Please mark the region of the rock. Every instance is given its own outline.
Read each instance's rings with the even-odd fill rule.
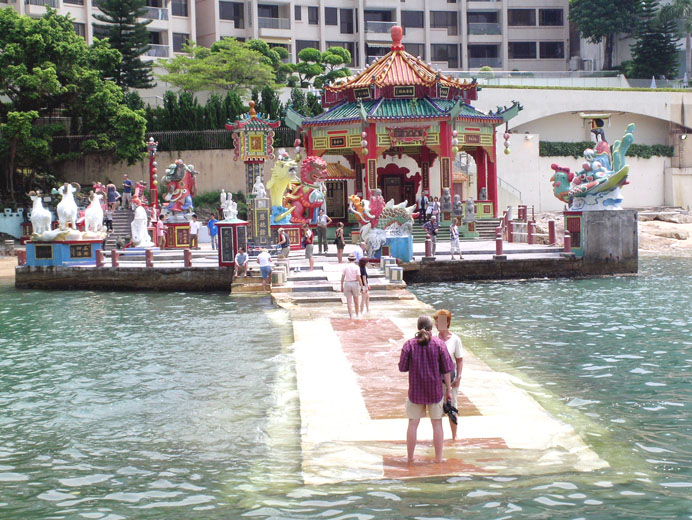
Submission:
[[[680,223],[685,224],[692,223],[692,216],[681,213],[663,213],[655,216],[656,220],[675,223]]]
[[[656,232],[655,231],[655,235],[660,237],[673,239],[678,240],[686,240],[689,238],[689,234],[687,231],[677,230],[661,230]]]

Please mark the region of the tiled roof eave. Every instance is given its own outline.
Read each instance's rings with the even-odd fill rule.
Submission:
[[[449,121],[449,117],[445,115],[434,115],[428,116],[417,115],[413,116],[369,116],[366,122],[383,122],[388,121],[393,122],[404,121],[408,122],[423,121],[432,121],[436,120],[443,121]],[[355,118],[331,120],[305,121],[303,127],[322,126],[350,123],[357,123],[361,121],[360,117],[353,117]],[[465,122],[475,122],[490,123],[497,126],[504,123],[503,119],[491,116],[459,116],[456,121]]]

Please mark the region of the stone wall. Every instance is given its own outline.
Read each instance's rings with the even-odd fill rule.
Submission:
[[[637,212],[633,210],[623,210],[621,211],[583,211],[582,216],[583,220],[584,274],[591,274],[636,273],[638,269],[638,227]]]

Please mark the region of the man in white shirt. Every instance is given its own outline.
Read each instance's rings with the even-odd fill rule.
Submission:
[[[264,291],[269,291],[271,286],[272,260],[270,255],[266,249],[262,249],[262,250],[257,257],[257,261],[260,267],[262,278],[263,287]]]
[[[332,221],[332,219],[326,215],[324,209],[320,209],[319,214],[317,218],[317,224],[318,246],[320,253],[328,253],[327,236],[327,227]]]
[[[365,242],[360,242],[359,246],[355,249],[353,253],[354,253],[356,258],[355,260],[357,264],[360,260],[360,259],[364,257],[366,249],[366,245]]]
[[[438,337],[444,341],[446,345],[451,358],[455,365],[455,369],[452,373],[452,399],[451,404],[454,408],[458,408],[457,402],[457,398],[463,366],[463,349],[461,339],[449,330],[452,316],[451,312],[445,309],[442,309],[435,312],[433,316],[438,332]],[[456,438],[457,432],[457,425],[450,414],[449,419],[453,442]]]
[[[190,223],[190,249],[199,249],[198,244],[198,237],[200,228],[200,224],[197,220],[197,215],[193,213]]]

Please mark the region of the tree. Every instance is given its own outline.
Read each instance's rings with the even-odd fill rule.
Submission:
[[[282,115],[282,106],[278,94],[269,86],[265,86],[261,92],[261,100],[257,107],[257,111],[262,113],[265,118],[273,120],[279,119]]]
[[[103,14],[94,14],[95,19],[105,23],[94,25],[99,36],[105,36],[111,47],[119,51],[122,56],[122,60],[119,65],[115,67],[112,77],[116,83],[124,89],[133,88],[154,88],[151,63],[142,61],[141,56],[150,50],[150,38],[147,26],[151,21],[137,21],[147,13],[146,0],[99,0],[99,7]]]
[[[662,13],[663,21],[674,21],[679,24],[685,36],[685,69],[688,74],[692,74],[692,0],[676,0],[671,4],[667,5],[662,8]]]
[[[238,41],[234,38],[224,38],[214,43],[210,48],[198,46],[193,42],[184,45],[184,50],[188,55],[178,55],[171,59],[159,61],[160,65],[167,70],[167,74],[157,75],[160,79],[189,92],[196,92],[204,90],[221,90],[237,91],[242,94],[254,86],[273,85],[275,78],[271,65],[267,63],[262,54],[250,48],[247,44]]]
[[[306,48],[301,50],[298,55],[299,63],[292,66],[294,72],[298,74],[300,86],[307,87],[311,79],[323,73],[324,71],[324,67],[321,63],[322,54],[319,50],[312,48]]]
[[[644,78],[666,76],[670,77],[675,76],[677,69],[677,61],[678,47],[676,43],[674,22],[670,19],[658,18],[658,0],[642,0],[642,9],[636,28],[636,42],[631,46],[632,54],[632,72],[635,78]]]
[[[73,22],[69,17],[57,15],[51,8],[41,19],[20,16],[12,9],[0,10],[0,69],[0,94],[5,100],[0,109],[0,153],[2,157],[4,183],[10,192],[19,192],[33,183],[39,171],[47,171],[60,157],[51,157],[51,145],[54,137],[64,135],[67,130],[64,123],[51,123],[51,117],[58,115],[70,117],[70,128],[76,133],[93,136],[84,142],[77,155],[93,152],[111,152],[115,158],[133,163],[143,156],[145,122],[142,111],[135,111],[124,105],[123,90],[113,82],[105,80],[101,71],[93,67],[95,63],[108,64],[119,63],[120,53],[99,42],[90,48],[74,31]],[[37,118],[43,119],[42,124],[37,124]]]
[[[289,53],[287,49],[279,46],[275,47],[271,47],[265,41],[257,39],[250,39],[247,43],[248,47],[263,55],[265,59],[264,62],[271,66],[274,71],[276,78],[276,82],[282,84],[286,82],[287,75],[293,72],[292,66],[288,63],[283,62],[289,57]]]
[[[323,75],[316,78],[313,85],[317,88],[322,88],[323,85],[329,84],[338,78],[352,76],[351,70],[345,67],[351,62],[352,58],[348,50],[341,47],[329,47],[321,56],[321,63],[326,71]]]
[[[614,38],[617,33],[626,32],[632,29],[632,20],[638,12],[640,0],[613,0],[606,2],[599,0],[570,0],[569,19],[577,25],[580,36],[593,43],[600,43],[605,39],[604,69],[608,70],[613,68],[613,60]]]

